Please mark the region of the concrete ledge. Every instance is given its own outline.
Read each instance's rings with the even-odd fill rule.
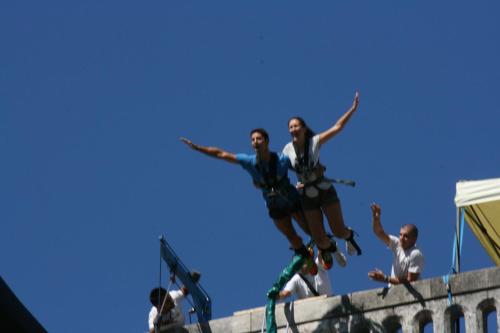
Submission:
[[[478,316],[478,308],[487,300],[489,307],[497,308],[497,313],[500,317],[500,266],[450,276],[449,281],[455,307],[448,306],[448,295],[446,286],[441,277],[424,280],[409,284],[357,292],[351,294],[328,297],[322,296],[295,301],[292,308],[290,303],[277,303],[276,308],[276,320],[279,330],[285,331],[287,324],[293,328],[292,332],[353,332],[360,331],[383,332],[392,330],[391,327],[403,327],[405,332],[418,332],[419,325],[432,319],[435,332],[446,332],[449,325],[441,323],[454,319],[450,316],[455,308],[463,312],[467,322]],[[181,329],[182,332],[196,333],[201,332],[227,332],[242,333],[261,332],[266,307],[252,309],[234,312],[234,316],[212,320],[204,325],[194,324]],[[476,327],[480,324],[471,324],[467,326]]]

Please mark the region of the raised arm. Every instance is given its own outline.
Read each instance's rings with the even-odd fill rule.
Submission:
[[[319,144],[321,145],[323,144],[337,134],[342,130],[358,107],[359,101],[359,94],[357,91],[352,105],[350,109],[342,116],[341,116],[333,126],[327,130],[319,134]]]
[[[384,230],[380,221],[380,219],[381,209],[379,205],[375,203],[374,202],[371,206],[372,214],[372,220],[373,230],[376,236],[388,246],[390,245],[390,239],[389,237]]]
[[[216,147],[207,147],[195,144],[191,141],[185,138],[181,137],[180,140],[181,141],[194,150],[198,151],[206,155],[216,158],[224,160],[228,162],[234,163],[238,163],[237,159],[235,154],[231,153],[228,152]]]

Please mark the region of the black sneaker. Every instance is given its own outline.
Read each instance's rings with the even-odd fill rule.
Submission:
[[[357,243],[354,238],[354,236],[358,236],[356,232],[349,228],[350,232],[351,230],[351,234],[346,240],[345,238],[346,244],[346,248],[349,255],[353,255],[357,254],[358,256],[362,254],[362,253],[361,249]]]

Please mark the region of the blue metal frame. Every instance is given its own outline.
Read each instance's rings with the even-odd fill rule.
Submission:
[[[169,267],[171,273],[175,275],[189,291],[192,297],[197,315],[200,323],[209,321],[212,315],[211,308],[211,299],[201,285],[192,280],[191,275],[189,270],[180,259],[170,245],[166,241],[164,237],[160,235],[160,251],[162,259],[166,262]]]

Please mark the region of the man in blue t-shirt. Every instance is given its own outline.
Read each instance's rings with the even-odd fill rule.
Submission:
[[[309,234],[309,229],[306,223],[301,217],[301,208],[298,193],[296,189],[290,182],[288,176],[288,169],[290,166],[290,159],[281,153],[270,152],[269,147],[269,138],[268,133],[263,129],[259,128],[251,131],[251,143],[255,153],[251,155],[243,154],[233,154],[216,147],[207,147],[195,144],[186,138],[179,139],[193,149],[209,156],[224,160],[231,163],[240,164],[251,176],[255,186],[261,189],[269,214],[279,231],[286,236],[296,253],[302,255],[309,257],[309,253],[303,243],[302,239],[297,233],[292,223],[292,216],[294,217],[306,233]],[[315,266],[312,261],[310,266]],[[312,271],[316,270],[312,267]]]
[[[251,176],[256,187],[260,188],[271,218],[276,219],[280,219],[293,214],[300,212],[300,205],[298,193],[296,189],[290,183],[287,172],[290,165],[289,159],[281,153],[278,154],[270,152],[268,160],[260,160],[257,155],[237,154],[236,157],[237,161]]]

